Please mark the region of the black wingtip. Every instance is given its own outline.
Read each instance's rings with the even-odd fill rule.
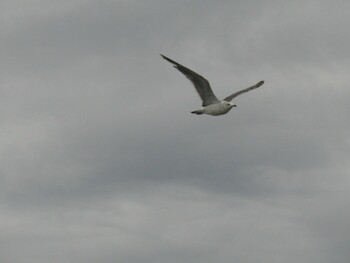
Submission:
[[[180,64],[173,60],[169,58],[164,55],[160,54],[162,57],[164,59],[173,64],[174,67],[178,69],[181,67],[184,67],[180,65]]]
[[[169,60],[165,55],[161,54],[160,55],[161,57],[166,60],[169,61]]]
[[[264,84],[264,80],[261,81],[256,84],[257,88],[258,87],[262,86]]]
[[[168,61],[171,61],[169,58],[162,54],[160,54],[162,58]]]

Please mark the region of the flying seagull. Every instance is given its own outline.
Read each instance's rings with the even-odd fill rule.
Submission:
[[[193,71],[176,62],[169,58],[161,54],[163,58],[173,64],[175,68],[185,75],[192,83],[197,91],[202,100],[202,106],[200,109],[190,112],[197,115],[206,114],[216,116],[225,114],[230,111],[233,107],[237,106],[231,102],[234,98],[242,94],[257,88],[264,84],[264,81],[261,81],[256,84],[252,86],[234,93],[231,95],[220,101],[215,95],[212,90],[209,83],[205,78]]]

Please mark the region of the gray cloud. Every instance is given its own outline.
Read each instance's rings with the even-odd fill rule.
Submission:
[[[1,2],[0,12],[3,18],[1,47],[2,52],[0,109],[1,215],[0,259],[5,262],[181,262],[348,262],[349,181],[348,176],[349,136],[350,128],[347,116],[349,111],[348,68],[350,64],[347,54],[349,43],[347,6],[346,2],[315,1],[283,3],[253,1],[92,1],[76,0],[69,3],[13,0]],[[193,116],[189,112],[200,105],[200,100],[189,82],[160,57],[158,53],[164,53],[208,78],[217,95],[222,98],[263,78],[267,83],[256,91],[237,98],[237,108],[226,116],[214,118]]]

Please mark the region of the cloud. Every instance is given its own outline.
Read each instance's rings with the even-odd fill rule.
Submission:
[[[216,261],[255,262],[348,262],[348,182],[349,126],[347,118],[349,93],[347,86],[349,61],[346,56],[349,40],[345,25],[349,23],[346,9],[328,1],[279,4],[274,2],[213,1],[83,1],[59,2],[33,1],[29,4],[19,0],[2,2],[4,40],[2,45],[0,113],[1,211],[1,260],[8,262],[97,262],[211,262]],[[160,58],[162,52],[208,78],[214,91],[220,99],[263,78],[267,83],[253,92],[237,98],[235,110],[222,117],[194,116],[189,113],[200,105],[200,101],[190,82]]]

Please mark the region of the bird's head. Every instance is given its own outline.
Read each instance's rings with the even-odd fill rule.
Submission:
[[[236,105],[231,102],[223,101],[224,107],[228,109],[230,109],[234,107],[236,107]]]

